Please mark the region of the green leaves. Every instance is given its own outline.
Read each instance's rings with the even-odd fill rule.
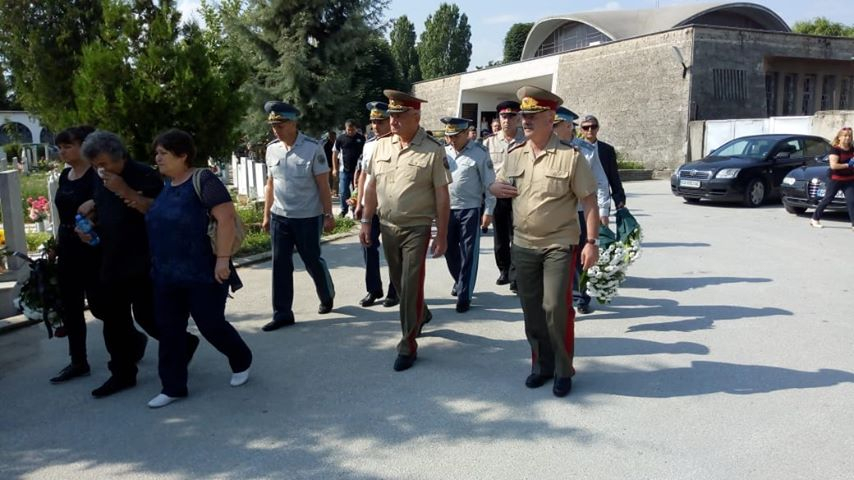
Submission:
[[[503,61],[505,63],[515,62],[520,60],[526,39],[534,23],[516,23],[511,26],[506,35],[504,40]]]
[[[466,71],[470,62],[472,46],[470,42],[471,33],[466,14],[461,14],[457,5],[449,5],[443,2],[434,14],[429,16],[425,22],[425,29],[421,36],[418,51],[421,72],[425,80]]]
[[[808,21],[796,22],[793,27],[793,31],[797,33],[825,36],[846,37],[854,37],[854,25],[847,25],[837,22],[833,22],[824,17],[818,17]]]
[[[414,26],[407,16],[403,15],[395,20],[390,35],[390,50],[399,75],[404,83],[404,90],[410,90],[413,83],[421,80],[421,73],[418,52],[416,46],[416,34]]]

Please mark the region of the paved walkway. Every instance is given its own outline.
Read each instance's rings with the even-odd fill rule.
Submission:
[[[361,260],[354,237],[327,244],[323,251],[333,270],[337,293],[335,313],[321,317],[308,275],[298,270],[297,326],[268,334],[259,330],[270,318],[270,263],[242,269],[245,287],[228,306],[229,315],[255,352],[252,379],[244,388],[230,388],[227,361],[204,341],[190,369],[190,398],[160,410],[149,410],[144,404],[159,391],[155,342],[150,342],[136,388],[99,401],[88,394],[107,377],[100,324],[91,320],[89,345],[93,376],[57,387],[46,380],[67,362],[64,342],[47,339],[41,327],[31,327],[0,337],[0,479],[105,478],[132,479],[223,478],[513,479],[522,478],[793,478],[849,479],[854,470],[851,401],[854,396],[854,324],[851,317],[852,233],[841,216],[830,217],[821,232],[775,205],[752,210],[729,206],[687,205],[670,194],[667,181],[628,183],[628,203],[645,229],[645,249],[616,302],[578,320],[575,386],[568,399],[555,399],[548,388],[529,390],[522,385],[530,364],[517,298],[496,285],[491,236],[484,237],[477,295],[470,313],[456,314],[444,260],[429,260],[426,294],[435,318],[425,331],[415,368],[398,374],[391,369],[400,330],[396,311],[355,306],[363,294]]]

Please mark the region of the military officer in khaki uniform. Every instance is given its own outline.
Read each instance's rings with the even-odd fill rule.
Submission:
[[[532,372],[524,382],[530,388],[538,388],[554,376],[553,394],[561,398],[569,393],[572,385],[574,344],[574,311],[567,301],[571,296],[574,259],[578,253],[579,226],[576,207],[579,199],[584,206],[586,224],[589,231],[597,231],[599,219],[596,197],[597,186],[589,165],[575,148],[559,140],[552,129],[556,109],[563,101],[556,95],[536,87],[526,86],[518,89],[526,141],[511,149],[490,190],[498,198],[513,198],[514,236],[511,259],[515,266],[527,337],[532,349]],[[590,239],[581,249],[582,266],[586,270],[598,260],[597,240]]]
[[[364,169],[371,180],[366,186],[364,211],[361,222],[360,240],[365,247],[371,244],[371,217],[378,211],[384,251],[388,263],[391,280],[400,298],[400,317],[403,337],[398,346],[398,355],[393,368],[399,372],[410,368],[416,360],[416,338],[424,323],[429,322],[431,315],[424,302],[423,288],[426,256],[431,235],[431,223],[436,220],[437,233],[430,250],[434,258],[442,256],[447,248],[446,238],[450,212],[449,185],[451,178],[443,145],[428,135],[420,126],[420,105],[425,101],[395,90],[385,90],[384,94],[389,98],[388,110],[392,135],[377,140],[372,156]]]
[[[492,160],[496,171],[500,170],[510,149],[525,140],[524,134],[520,128],[519,103],[511,100],[499,103],[496,107],[501,127],[499,131],[487,137],[484,142]],[[494,242],[494,252],[496,263],[500,273],[496,283],[500,285],[511,284],[511,289],[515,291],[515,285],[511,283],[515,278],[511,263],[511,250],[513,226],[512,205],[512,198],[499,198],[496,203],[493,220],[495,233]]]

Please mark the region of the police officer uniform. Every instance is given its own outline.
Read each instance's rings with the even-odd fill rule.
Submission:
[[[382,241],[391,279],[400,297],[400,318],[403,337],[397,346],[398,356],[394,367],[397,372],[410,368],[415,361],[417,348],[416,337],[420,332],[423,323],[429,322],[431,315],[424,302],[425,263],[433,219],[438,217],[436,198],[437,189],[446,187],[451,181],[443,146],[420,127],[405,149],[401,144],[401,138],[394,134],[378,140],[366,172],[374,177]],[[402,92],[387,89],[383,92],[389,99],[388,113],[404,113],[411,109],[418,110],[425,101]]]
[[[500,285],[508,284],[513,280],[511,258],[511,246],[513,238],[513,218],[512,199],[506,198],[499,198],[496,203],[493,220],[495,234],[494,239],[494,251],[495,259],[500,275],[496,283]],[[501,169],[509,150],[516,145],[525,141],[525,137],[522,129],[517,129],[516,137],[508,140],[502,131],[496,133],[487,137],[484,142],[496,171]],[[496,106],[497,114],[519,114],[520,104],[515,101],[503,101]]]
[[[481,230],[481,199],[485,197],[484,214],[492,217],[496,200],[487,188],[495,181],[495,173],[489,154],[484,146],[475,140],[469,140],[459,152],[451,142],[444,148],[452,177],[452,182],[449,188],[451,212],[448,229],[448,248],[445,254],[446,262],[454,282],[452,294],[458,297],[456,311],[462,313],[469,309],[477,273]],[[446,124],[445,133],[446,137],[452,137],[468,131],[470,120],[446,117],[440,120]]]
[[[320,240],[325,217],[331,216],[331,211],[324,214],[320,190],[315,177],[329,172],[325,154],[319,141],[298,132],[294,144],[289,146],[278,140],[268,143],[266,150],[266,162],[269,177],[267,189],[272,185],[273,201],[270,207],[270,227],[273,267],[273,320],[262,328],[267,331],[290,325],[295,321],[292,308],[294,292],[293,275],[293,250],[295,246],[315,286],[321,303],[318,313],[328,313],[332,308],[335,294],[334,287],[326,262],[321,256]],[[271,101],[265,104],[269,124],[298,120],[299,111],[288,103]]]
[[[554,392],[557,396],[566,395],[569,391],[574,370],[572,365],[574,352],[574,310],[567,305],[572,286],[571,282],[580,231],[576,211],[577,201],[596,192],[596,184],[589,166],[577,150],[570,145],[562,142],[552,133],[547,145],[539,155],[535,155],[530,139],[512,149],[498,175],[499,179],[516,187],[519,195],[513,199],[514,235],[512,255],[517,277],[518,291],[523,309],[526,333],[532,352],[532,373],[525,382],[531,389],[543,385],[551,376],[556,376]],[[554,94],[535,87],[521,87],[517,93],[523,114],[533,114],[554,109],[563,101]]]
[[[361,306],[365,307],[373,305],[376,300],[383,297],[383,288],[380,270],[379,248],[380,244],[380,222],[378,214],[374,214],[371,220],[372,227],[371,232],[371,244],[367,246],[362,246],[363,257],[365,264],[365,279],[367,294],[360,302]],[[370,120],[388,120],[388,105],[384,102],[369,102],[366,106],[370,113]],[[390,134],[380,137],[374,136],[365,143],[360,161],[359,170],[364,170],[373,152],[378,140]],[[386,300],[382,304],[387,307],[395,306],[399,302],[394,285],[389,281]],[[364,207],[364,192],[359,191],[359,200]],[[372,179],[368,177],[364,181],[365,186]]]

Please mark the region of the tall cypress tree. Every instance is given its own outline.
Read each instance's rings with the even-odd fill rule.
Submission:
[[[405,14],[395,20],[390,35],[390,43],[391,53],[397,66],[400,77],[405,83],[405,89],[409,90],[412,84],[421,80],[421,72],[419,62],[418,52],[416,46],[416,34],[414,25]]]
[[[470,40],[471,32],[466,13],[461,14],[457,5],[442,3],[434,14],[428,16],[418,47],[418,52],[421,71],[424,79],[464,72],[469,66],[472,48]]]

